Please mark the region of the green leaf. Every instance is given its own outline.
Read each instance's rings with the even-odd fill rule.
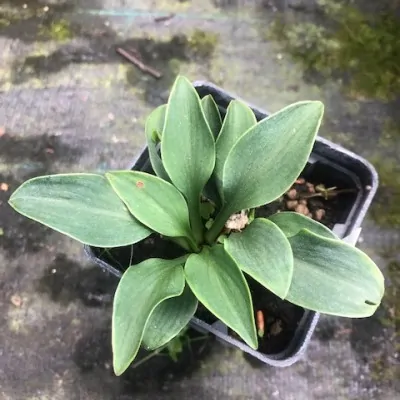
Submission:
[[[257,218],[240,233],[234,233],[224,240],[224,246],[226,250],[232,257],[241,270],[245,272],[280,298],[285,298],[289,289],[293,272],[293,257],[290,243],[281,230],[272,222],[262,218]]]
[[[175,260],[151,259],[146,260],[139,264],[129,267],[122,277],[115,293],[112,320],[112,340],[114,373],[119,376],[125,371],[137,355],[145,328],[150,315],[159,304],[169,298],[180,295],[184,288],[185,283],[182,265],[185,261],[180,258]]]
[[[226,253],[221,245],[216,245],[210,248],[204,246],[200,254],[191,254],[188,259],[185,266],[185,273],[187,282],[195,295],[204,305],[208,309],[233,330],[250,346],[255,349],[257,348],[257,338],[254,319],[252,300],[248,286],[243,274],[230,256]]]
[[[226,115],[224,119],[220,133],[216,141],[216,159],[214,171],[214,176],[216,180],[219,191],[222,194],[223,169],[228,155],[234,145],[238,140],[246,131],[257,123],[254,113],[247,105],[238,100],[234,100],[229,103]]]
[[[369,257],[359,250],[339,240],[326,238],[304,229],[296,235],[289,238],[294,257],[294,266],[292,282],[286,299],[293,303],[309,309],[324,313],[347,317],[367,317],[373,314],[380,303],[384,292],[384,279],[379,269]]]
[[[99,247],[112,247],[123,246],[135,243],[149,236],[152,231],[143,225],[133,217],[103,176],[94,174],[62,174],[56,175],[39,177],[29,180],[23,184],[14,192],[9,200],[9,204],[19,213],[54,229],[86,244]]]
[[[309,157],[323,114],[323,104],[318,101],[308,101],[293,104],[261,121],[241,136],[228,155],[223,170],[223,186],[224,198],[227,203],[226,207],[231,214],[240,210],[256,207],[273,201],[288,189],[303,169]]]
[[[168,356],[175,362],[177,362],[180,354],[182,353],[184,347],[183,338],[179,335],[172,339],[167,345]]]
[[[187,206],[184,198],[180,192],[171,184],[155,176],[143,172],[135,171],[116,171],[105,174],[115,191],[126,205],[131,213],[140,221],[147,226],[165,236],[176,237],[184,236],[190,238],[192,237],[189,224],[189,218]]]
[[[145,128],[145,132],[149,154],[151,164],[155,173],[161,178],[165,180],[169,181],[168,175],[166,172],[159,154],[157,145],[160,138],[162,134],[164,124],[167,105],[162,105],[153,110],[149,116],[146,121]]]
[[[210,129],[216,139],[220,131],[222,123],[221,116],[219,112],[218,107],[211,95],[208,95],[202,98],[201,103],[206,119],[209,125]]]
[[[172,182],[184,195],[188,204],[191,225],[197,240],[201,241],[203,233],[203,227],[199,211],[200,195],[213,170],[215,161],[215,148],[214,139],[204,115],[198,94],[188,80],[183,77],[178,77],[173,86],[168,103],[161,147],[162,158],[164,166]]]
[[[211,202],[207,201],[203,202],[201,202],[200,206],[200,210],[201,216],[203,219],[208,220],[214,212],[215,211],[215,207]]]
[[[287,237],[291,237],[297,234],[301,229],[307,229],[312,232],[319,235],[329,238],[336,239],[340,239],[332,231],[325,226],[318,222],[313,220],[310,218],[295,212],[281,212],[273,215],[268,218],[280,228]]]
[[[143,338],[143,343],[146,348],[150,350],[156,349],[166,344],[180,333],[187,325],[197,309],[198,301],[188,286],[186,285],[183,293],[179,296],[168,299],[159,304],[154,310],[151,315],[146,326]]]

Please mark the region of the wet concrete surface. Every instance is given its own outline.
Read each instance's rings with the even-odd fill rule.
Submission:
[[[316,1],[224,1],[154,1],[150,3],[139,0],[0,1],[0,182],[9,186],[0,192],[0,400],[89,399],[255,399],[394,400],[399,394],[399,280],[400,213],[397,200],[400,196],[399,163],[400,137],[397,92],[386,102],[365,93],[361,86],[349,93],[348,82],[336,72],[330,75],[314,73],[290,52],[291,47],[270,32],[274,22],[283,17],[295,24],[311,23],[319,31],[330,24],[321,15],[321,7],[332,6],[329,0],[318,6]],[[177,73],[213,82],[272,112],[296,100],[321,99],[326,105],[326,118],[321,134],[373,160],[381,175],[382,184],[371,212],[364,225],[360,246],[381,265],[387,277],[387,294],[383,304],[374,317],[362,321],[323,317],[303,361],[287,369],[257,368],[248,363],[240,352],[215,343],[196,360],[189,358],[177,364],[160,356],[118,378],[111,371],[110,329],[111,304],[116,282],[86,260],[79,244],[18,215],[9,208],[6,201],[14,189],[27,178],[48,173],[79,171],[103,171],[127,166],[144,144],[143,126],[145,118],[152,107],[166,100],[171,83]],[[137,47],[146,63],[165,74],[158,81],[142,73],[114,53],[117,46]],[[176,13],[174,18],[165,22],[155,22],[154,17]],[[375,11],[369,1],[364,3],[362,12]],[[296,40],[305,39],[302,32]]]

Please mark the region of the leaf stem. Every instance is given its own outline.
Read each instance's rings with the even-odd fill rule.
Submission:
[[[146,362],[152,358],[156,356],[162,351],[166,348],[166,345],[163,346],[155,350],[132,365],[131,369],[132,368],[136,368],[142,364]]]
[[[196,200],[196,201],[192,203],[192,207],[190,207],[189,211],[190,217],[190,222],[193,234],[197,245],[203,243],[204,237],[204,228],[201,217],[200,212],[200,195]],[[199,251],[198,245],[197,247],[198,249],[197,251]]]
[[[192,252],[192,249],[189,243],[189,239],[188,239],[184,237],[168,237],[168,239],[177,244],[181,247],[188,251]]]
[[[227,220],[228,220],[232,213],[231,212],[227,207],[223,207],[219,213],[217,215],[213,224],[210,229],[206,232],[205,236],[206,242],[210,245],[214,243],[220,234]]]
[[[174,259],[177,263],[182,263],[184,264],[189,256],[190,256],[190,254],[186,254],[182,256]]]

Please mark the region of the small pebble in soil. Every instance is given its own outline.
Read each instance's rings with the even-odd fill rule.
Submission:
[[[305,179],[303,178],[299,178],[294,182],[297,184],[301,184],[301,185],[305,183]]]
[[[308,182],[306,184],[308,192],[311,193],[315,193],[315,188],[313,184]]]
[[[294,210],[297,206],[298,205],[298,201],[296,200],[288,200],[286,203],[286,207],[290,210]]]
[[[324,218],[325,214],[325,210],[323,209],[317,209],[314,213],[314,217],[317,221],[321,221]]]
[[[0,186],[0,190],[5,192],[8,191],[9,187],[7,183],[1,183]]]
[[[271,325],[270,330],[270,334],[274,336],[275,336],[279,335],[282,331],[283,330],[282,326],[282,322],[281,320],[277,320]]]
[[[295,200],[297,197],[297,193],[296,189],[292,188],[294,189],[290,189],[287,193],[287,197],[291,200]]]
[[[242,210],[239,214],[235,214],[231,215],[225,224],[225,228],[229,229],[230,230],[235,230],[240,232],[243,229],[247,226],[249,222],[249,218],[244,210]]]
[[[304,215],[308,215],[309,214],[309,210],[307,206],[303,204],[299,204],[295,209],[296,212]]]
[[[14,295],[12,295],[10,299],[11,303],[16,307],[20,308],[22,304],[22,300],[20,296],[16,294]]]

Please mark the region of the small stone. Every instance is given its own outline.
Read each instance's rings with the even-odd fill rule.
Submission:
[[[307,205],[307,200],[303,199],[302,198],[299,202],[299,204]]]
[[[43,7],[43,11],[46,12],[50,11],[49,10],[49,8],[50,7],[47,6]]]
[[[315,193],[315,188],[313,184],[308,182],[306,184],[308,192],[311,193]]]
[[[245,211],[243,209],[240,213],[231,215],[225,224],[225,228],[232,230],[239,231],[239,232],[246,227],[249,223],[249,219]]]
[[[299,204],[295,209],[296,212],[301,214],[306,215],[309,213],[309,210],[306,205],[302,204]]]
[[[0,190],[5,192],[8,191],[9,187],[10,186],[6,183],[1,183],[0,186]]]
[[[366,191],[369,191],[373,188],[369,185],[366,185],[365,188]]]
[[[286,207],[290,210],[294,210],[297,206],[298,205],[298,201],[296,200],[288,200],[286,203]]]
[[[11,303],[16,307],[20,308],[22,304],[22,300],[20,296],[18,295],[12,295],[10,299]]]
[[[108,119],[111,121],[112,121],[116,118],[115,117],[113,113],[109,113],[108,115]]]
[[[304,184],[305,183],[305,179],[303,178],[299,178],[294,182],[297,184]]]
[[[317,209],[314,213],[314,217],[317,221],[321,221],[324,217],[326,213],[324,209]]]
[[[280,320],[276,320],[271,326],[270,330],[270,334],[274,336],[276,336],[281,333],[283,329],[282,326],[282,321]]]
[[[297,197],[297,193],[296,189],[292,188],[294,189],[290,189],[287,193],[287,197],[292,200],[295,200]]]

